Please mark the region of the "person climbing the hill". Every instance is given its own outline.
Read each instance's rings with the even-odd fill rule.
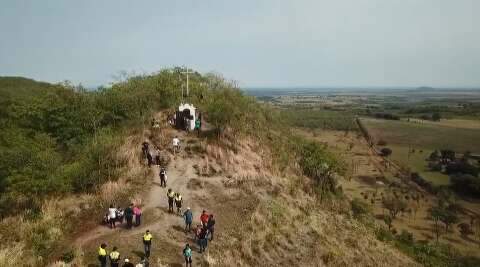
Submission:
[[[154,147],[150,152],[152,159],[152,165],[156,165],[157,163],[156,164],[157,160],[157,148],[155,145]]]
[[[115,207],[112,205],[111,204],[108,210],[108,222],[110,226],[112,229],[116,228],[115,224],[116,220],[116,215],[117,211]]]
[[[147,152],[147,161],[148,167],[152,167],[151,166],[153,163],[153,159],[152,154],[149,149]]]
[[[160,170],[159,177],[160,175],[160,186],[162,187],[166,187],[167,175],[167,173],[165,167],[162,167]]]
[[[139,205],[135,205],[133,209],[133,212],[135,216],[135,226],[140,226],[141,222],[142,211]]]
[[[181,214],[182,201],[183,203],[182,197],[180,193],[176,193],[175,196],[175,205],[177,209],[177,213],[181,216],[182,212]]]
[[[209,215],[207,214],[206,210],[203,210],[201,216],[200,215],[200,220],[202,224],[203,227],[206,227],[209,219]]]
[[[174,212],[174,208],[173,206],[174,202],[175,194],[172,189],[168,189],[167,195],[169,208],[169,212],[173,213]]]
[[[210,236],[210,241],[213,241],[214,235],[214,230],[215,220],[213,214],[210,214],[207,224],[207,229]]]
[[[134,267],[133,262],[132,264],[128,258],[125,258],[124,261],[124,265],[123,263],[122,267]]]
[[[117,267],[119,266],[120,254],[117,250],[117,248],[118,247],[114,246],[111,253],[110,252],[109,256],[111,267]]]
[[[143,236],[143,241],[144,247],[145,257],[149,258],[150,257],[151,245],[152,240],[153,236],[151,234],[149,230],[146,230],[145,234]]]
[[[207,237],[208,231],[206,227],[202,227],[201,231],[198,237],[198,240],[200,249],[199,253],[201,253],[205,252],[206,249],[208,244],[208,240]]]
[[[145,159],[146,157],[147,159],[147,154],[149,150],[149,144],[147,140],[145,140],[142,144],[142,153]]]
[[[125,209],[125,216],[127,223],[127,229],[131,229],[132,228],[133,214],[134,216],[133,207],[133,202],[130,206]]]
[[[197,132],[197,137],[200,137],[200,132],[201,128],[200,130],[201,124],[200,119],[196,119],[195,124],[195,129]]]
[[[192,251],[189,244],[187,243],[185,246],[184,250],[183,248],[183,255],[185,259],[186,265],[186,267],[192,266]]]
[[[124,218],[124,211],[119,205],[116,210],[116,218],[117,222],[120,222],[118,223],[123,224]]]
[[[104,243],[102,243],[99,248],[98,251],[98,258],[100,262],[100,266],[102,267],[106,267],[107,265],[107,253],[106,249],[107,245]]]
[[[190,232],[191,230],[191,226],[193,219],[193,214],[190,208],[191,207],[187,207],[187,208],[183,215],[185,223],[185,232]]]
[[[161,157],[161,152],[159,147],[156,147],[156,150],[155,163],[157,166],[160,166],[161,162],[160,155]]]
[[[174,155],[179,152],[180,146],[180,141],[178,137],[176,136],[172,139],[173,149]]]
[[[104,224],[108,226],[110,225],[109,216],[108,210],[107,213],[105,213],[102,220],[102,224]]]
[[[198,224],[195,230],[194,235],[194,242],[195,240],[198,244],[199,240],[200,234],[202,230],[203,226],[200,224]]]

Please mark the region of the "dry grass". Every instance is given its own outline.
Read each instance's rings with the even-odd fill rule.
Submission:
[[[0,249],[0,266],[20,266],[24,262],[23,259],[24,245],[21,243],[14,243],[16,244],[12,244],[8,247]]]

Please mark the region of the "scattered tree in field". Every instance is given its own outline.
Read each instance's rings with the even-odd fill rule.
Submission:
[[[383,218],[383,219],[385,223],[388,227],[389,230],[391,230],[392,225],[393,221],[392,217],[388,215],[385,215]]]
[[[456,174],[450,176],[451,188],[457,192],[460,193],[469,195],[475,197],[480,198],[480,178],[474,176],[469,174]]]
[[[455,151],[447,149],[443,149],[445,150],[440,150],[440,159],[443,164],[445,164],[452,161],[455,161],[456,157]]]
[[[442,165],[441,163],[432,161],[428,163],[428,167],[431,171],[435,171],[438,172],[442,171]]]
[[[471,228],[470,224],[466,223],[461,223],[457,225],[459,226],[458,227],[462,236],[467,237],[472,234],[473,234],[472,228]]]
[[[415,222],[417,212],[418,212],[419,207],[419,203],[417,202],[412,202],[411,205],[411,209],[412,213],[411,214],[413,215],[413,219]]]
[[[430,153],[429,160],[434,161],[435,161],[439,160],[440,156],[438,150],[434,150],[431,154]]]
[[[433,121],[440,121],[441,117],[440,113],[436,112],[434,113],[433,113],[431,118],[432,118]]]
[[[440,208],[436,207],[435,207],[430,210],[430,214],[431,218],[434,223],[433,229],[432,229],[436,237],[436,241],[438,244],[440,234],[441,234],[439,222],[442,215],[442,212]]]
[[[445,226],[445,231],[448,232],[449,226],[458,222],[459,219],[456,213],[445,209],[446,210],[439,210],[441,211],[440,220]]]
[[[386,147],[385,147],[380,150],[381,154],[383,157],[387,157],[391,155],[392,154],[392,150],[390,148]]]
[[[399,212],[404,212],[407,207],[407,203],[402,199],[395,198],[390,196],[391,197],[384,198],[382,202],[384,208],[386,208],[389,212],[390,215],[392,219],[395,219]]]
[[[446,166],[445,170],[447,174],[469,174],[473,176],[477,177],[480,171],[479,168],[478,168],[466,161],[459,160],[454,162],[449,162]]]
[[[442,189],[438,191],[436,195],[438,200],[438,206],[442,208],[445,208],[449,206],[450,204],[455,202],[455,197],[451,190],[450,190],[446,188],[442,188]],[[452,209],[454,208],[453,206]]]

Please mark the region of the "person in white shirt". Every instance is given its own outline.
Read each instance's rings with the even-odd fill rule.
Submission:
[[[172,141],[173,143],[173,151],[175,155],[179,150],[180,146],[180,141],[178,137],[176,136],[175,136]]]
[[[117,209],[112,205],[111,204],[108,210],[108,221],[111,227],[111,228],[115,228],[116,217]]]

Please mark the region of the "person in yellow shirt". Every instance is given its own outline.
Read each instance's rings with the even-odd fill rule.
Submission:
[[[106,267],[107,263],[107,253],[106,249],[107,245],[104,243],[102,243],[99,248],[98,251],[98,258],[100,262],[100,266],[102,267]]]
[[[145,257],[149,258],[150,257],[151,245],[152,239],[153,237],[149,230],[146,230],[145,234],[143,236],[144,249],[145,253]]]
[[[118,247],[114,246],[111,253],[109,255],[111,266],[112,267],[118,267],[119,265],[120,258],[120,254],[117,250],[117,248]]]

